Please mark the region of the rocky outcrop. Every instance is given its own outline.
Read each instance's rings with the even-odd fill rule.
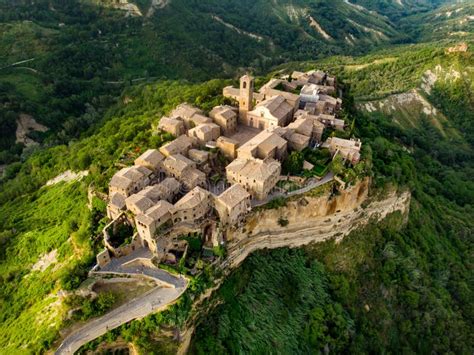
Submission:
[[[224,265],[231,268],[238,266],[249,254],[258,249],[288,247],[298,247],[315,242],[321,242],[333,238],[339,241],[352,231],[367,224],[372,219],[381,220],[391,213],[399,210],[404,215],[408,212],[411,194],[408,192],[398,193],[394,190],[382,199],[368,199],[369,180],[367,179],[346,190],[335,196],[324,194],[318,197],[304,196],[293,201],[288,202],[287,206],[276,209],[260,211],[251,216],[241,228],[229,232],[228,257]],[[286,226],[282,226],[280,221],[285,221]]]
[[[16,143],[21,143],[27,146],[38,144],[38,143],[28,136],[28,134],[35,131],[40,132],[46,132],[49,128],[43,125],[42,125],[35,120],[32,116],[27,114],[21,113],[16,121],[17,125],[16,134]]]

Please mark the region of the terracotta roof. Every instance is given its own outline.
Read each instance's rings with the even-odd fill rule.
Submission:
[[[182,183],[188,187],[188,188],[196,186],[205,182],[206,180],[206,174],[203,172],[195,168],[190,168],[185,171],[185,172],[181,177]]]
[[[166,156],[187,151],[194,143],[193,139],[185,135],[181,135],[172,141],[164,145],[160,148],[160,152],[164,154]]]
[[[175,126],[183,124],[183,123],[181,120],[164,116],[160,119],[158,126],[159,129],[161,129],[165,130],[169,127],[175,127]]]
[[[162,182],[153,186],[149,186],[137,193],[137,194],[148,198],[154,202],[158,202],[160,200],[168,199],[174,195],[178,192],[180,187],[180,183],[176,179],[172,178],[167,178]]]
[[[222,106],[217,106],[213,108],[209,114],[210,117],[214,119],[218,115],[228,120],[229,119],[235,118],[237,117],[237,113],[232,109],[232,107],[224,105],[220,105]]]
[[[191,149],[190,151],[189,149],[188,156],[189,156],[191,160],[197,161],[198,163],[202,163],[208,160],[210,155],[208,151],[206,151],[195,149]]]
[[[205,123],[197,126],[196,127],[189,130],[189,134],[193,135],[193,132],[198,132],[198,131],[204,134],[212,132],[214,130],[220,129],[220,128],[217,124],[213,123]]]
[[[257,153],[254,149],[260,149],[263,154],[268,153],[276,147],[279,149],[283,148],[286,144],[286,141],[277,134],[267,130],[263,130],[258,134],[248,141],[237,150],[239,152],[246,152],[250,153],[255,152],[256,155]]]
[[[197,126],[204,124],[210,124],[212,123],[212,119],[209,117],[205,116],[201,114],[194,114],[189,120],[191,121]]]
[[[289,138],[289,141],[299,145],[308,145],[311,137],[297,133],[293,133]]]
[[[329,95],[324,94],[320,94],[319,96],[319,100],[322,101],[330,103],[330,104],[335,106],[338,102],[339,104],[339,99],[337,99]]]
[[[172,177],[168,177],[164,179],[159,185],[160,186],[167,189],[169,191],[174,192],[178,192],[180,188],[181,184],[174,178]]]
[[[296,121],[293,122],[288,125],[288,128],[293,130],[297,133],[305,135],[309,137],[311,137],[313,130],[313,119],[306,117],[305,119],[303,115],[303,117],[299,117]]]

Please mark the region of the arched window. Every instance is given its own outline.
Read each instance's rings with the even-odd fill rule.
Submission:
[[[246,89],[247,85],[247,82],[244,81],[243,84],[243,89]]]

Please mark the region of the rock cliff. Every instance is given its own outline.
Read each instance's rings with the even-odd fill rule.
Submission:
[[[379,221],[392,212],[399,211],[404,215],[408,212],[411,196],[409,192],[402,192],[392,191],[381,199],[373,197],[369,198],[368,194],[370,181],[366,179],[334,196],[327,191],[322,191],[319,196],[306,195],[288,202],[286,206],[275,209],[257,211],[248,218],[240,228],[228,232],[228,257],[225,263],[230,268],[238,266],[249,254],[258,249],[286,247],[299,247],[314,242],[319,242],[334,238],[338,241],[355,229],[366,224],[373,218]],[[281,225],[281,220],[285,221],[286,226]]]

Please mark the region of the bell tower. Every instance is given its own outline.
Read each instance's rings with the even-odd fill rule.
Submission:
[[[239,119],[242,123],[247,124],[247,113],[252,110],[253,106],[253,98],[254,80],[250,75],[245,75],[240,78],[240,85],[239,108]]]

